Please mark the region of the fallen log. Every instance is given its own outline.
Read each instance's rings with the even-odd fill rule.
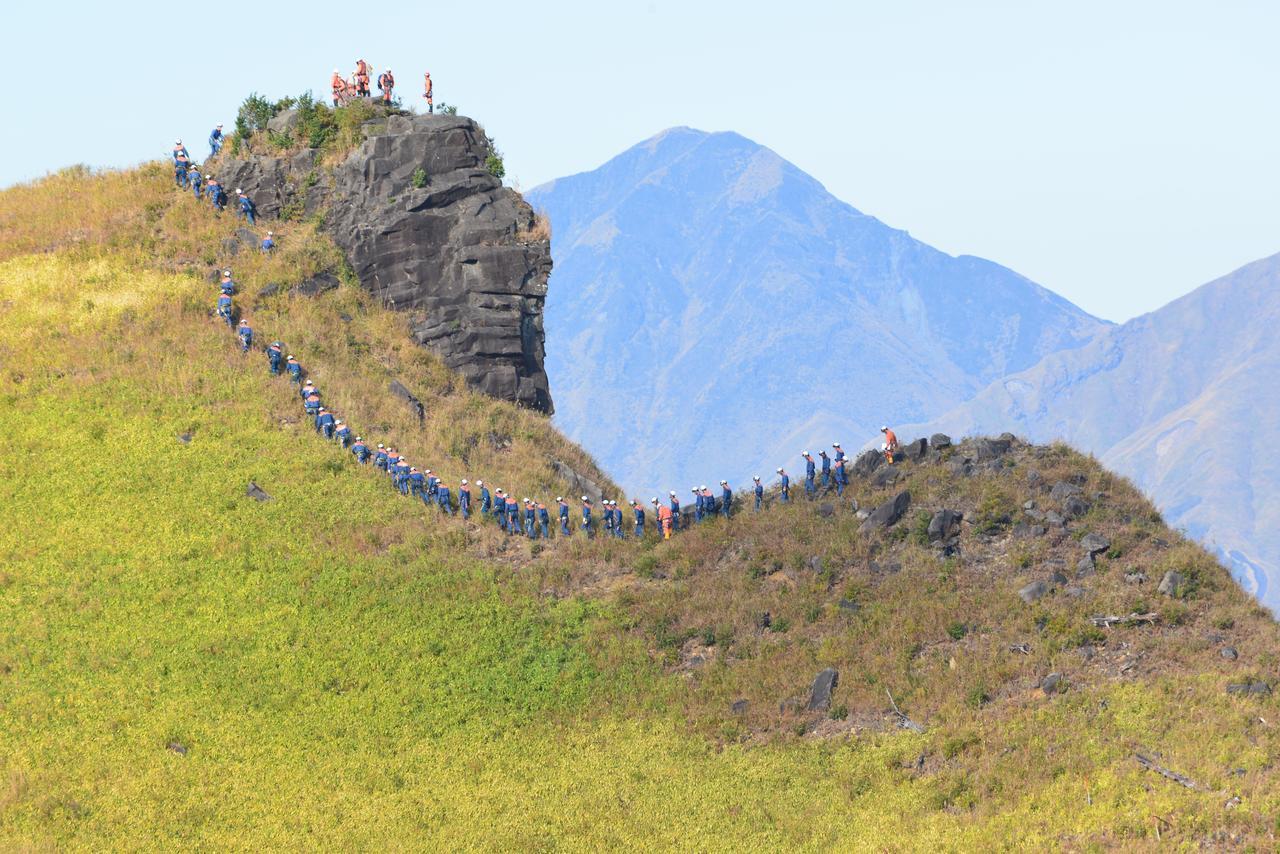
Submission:
[[[1109,628],[1117,624],[1123,624],[1129,626],[1142,624],[1153,625],[1159,620],[1159,614],[1154,612],[1141,614],[1135,612],[1126,616],[1098,615],[1091,617],[1092,624],[1099,627]]]
[[[1149,758],[1140,754],[1134,754],[1135,760],[1145,768],[1187,788],[1198,791],[1202,788],[1195,782],[1186,776],[1159,765]]]

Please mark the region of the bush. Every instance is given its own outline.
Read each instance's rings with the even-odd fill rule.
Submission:
[[[237,136],[246,140],[254,134],[266,129],[267,123],[278,111],[277,105],[256,93],[251,93],[241,105],[238,111],[235,124]]]
[[[989,486],[984,493],[973,520],[973,531],[982,534],[996,534],[1010,524],[1016,510],[1016,502],[1005,492],[996,486]]]
[[[842,704],[832,708],[829,713],[829,717],[834,720],[843,720],[847,719],[849,711],[847,705]]]
[[[948,635],[954,640],[959,640],[966,636],[968,632],[967,626],[964,623],[956,621],[949,624],[946,630]]]
[[[427,182],[427,174],[424,168],[419,167],[413,174],[411,178],[411,183],[414,188],[423,188]]]
[[[458,113],[458,106],[441,101],[436,108],[436,112],[443,115],[456,116]]]
[[[494,149],[487,157],[485,163],[486,169],[495,177],[501,180],[505,175],[505,167],[501,153]]]
[[[929,526],[932,519],[932,514],[924,510],[919,510],[916,514],[911,528],[910,537],[911,541],[919,546],[927,547],[929,543]]]

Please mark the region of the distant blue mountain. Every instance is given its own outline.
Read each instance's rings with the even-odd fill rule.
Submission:
[[[1013,271],[977,257],[946,255],[832,197],[820,183],[768,149],[738,135],[674,128],[641,143],[593,171],[553,181],[526,195],[552,219],[554,267],[545,314],[548,370],[561,428],[607,463],[617,481],[648,494],[673,487],[686,496],[689,488],[724,476],[740,486],[750,475],[798,465],[800,451],[829,447],[833,440],[854,448],[873,436],[881,422],[920,421],[959,405],[998,377],[1030,367],[1047,354],[1082,344],[1109,326]]]

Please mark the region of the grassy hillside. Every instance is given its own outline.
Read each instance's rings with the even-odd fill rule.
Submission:
[[[171,190],[164,167],[100,175],[72,171],[0,195],[0,495],[9,519],[0,534],[0,846],[24,848],[329,847],[805,849],[1129,846],[1158,838],[1184,846],[1275,845],[1275,696],[1227,694],[1227,685],[1275,679],[1277,628],[1202,551],[1171,532],[1132,487],[1065,448],[1018,447],[969,475],[957,469],[966,448],[901,469],[897,485],[857,480],[851,492],[867,509],[908,487],[912,510],[888,531],[865,534],[847,501],[828,518],[807,502],[708,523],[671,541],[511,542],[490,527],[430,516],[312,433],[287,382],[269,377],[262,354],[240,355],[226,328],[209,317],[216,289],[204,276],[216,264],[233,268],[260,339],[281,338],[311,371],[331,402],[373,442],[391,439],[416,462],[548,498],[563,490],[550,459],[608,481],[542,417],[473,394],[405,336],[402,319],[375,306],[351,283],[315,299],[287,295],[287,286],[339,261],[312,223],[282,225],[279,255],[224,254],[235,225]],[[1026,500],[1057,510],[1048,487],[1074,477],[1092,506],[1086,515],[1041,536],[1014,534]],[[927,516],[945,506],[966,513],[956,555],[928,545]],[[1081,536],[1095,531],[1112,541],[1093,575],[1075,579]],[[810,682],[828,665],[841,673],[829,710],[806,711]],[[429,404],[425,427],[386,389],[397,377]],[[1094,626],[1092,615],[1158,612],[1156,625]],[[1016,591],[1057,571],[1069,577],[1032,605]],[[1197,782],[1193,791],[1141,767],[1136,752]],[[1175,599],[1154,590],[1171,568],[1188,579]],[[924,732],[899,728],[888,695]],[[263,504],[244,496],[250,480],[274,496]],[[1058,692],[1037,687],[1049,672],[1064,676]],[[277,296],[254,296],[268,282],[285,285]]]

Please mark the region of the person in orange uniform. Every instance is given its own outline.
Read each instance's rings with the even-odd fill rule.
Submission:
[[[884,436],[884,452],[886,460],[889,464],[893,464],[895,454],[898,448],[898,440],[894,432],[887,426],[882,426],[881,431]]]
[[[339,106],[341,101],[345,98],[346,84],[338,70],[334,69],[331,81],[332,101],[335,108]]]
[[[382,92],[382,99],[384,105],[390,106],[392,100],[395,81],[391,70],[387,69],[384,73],[379,76],[377,81],[378,87]]]

